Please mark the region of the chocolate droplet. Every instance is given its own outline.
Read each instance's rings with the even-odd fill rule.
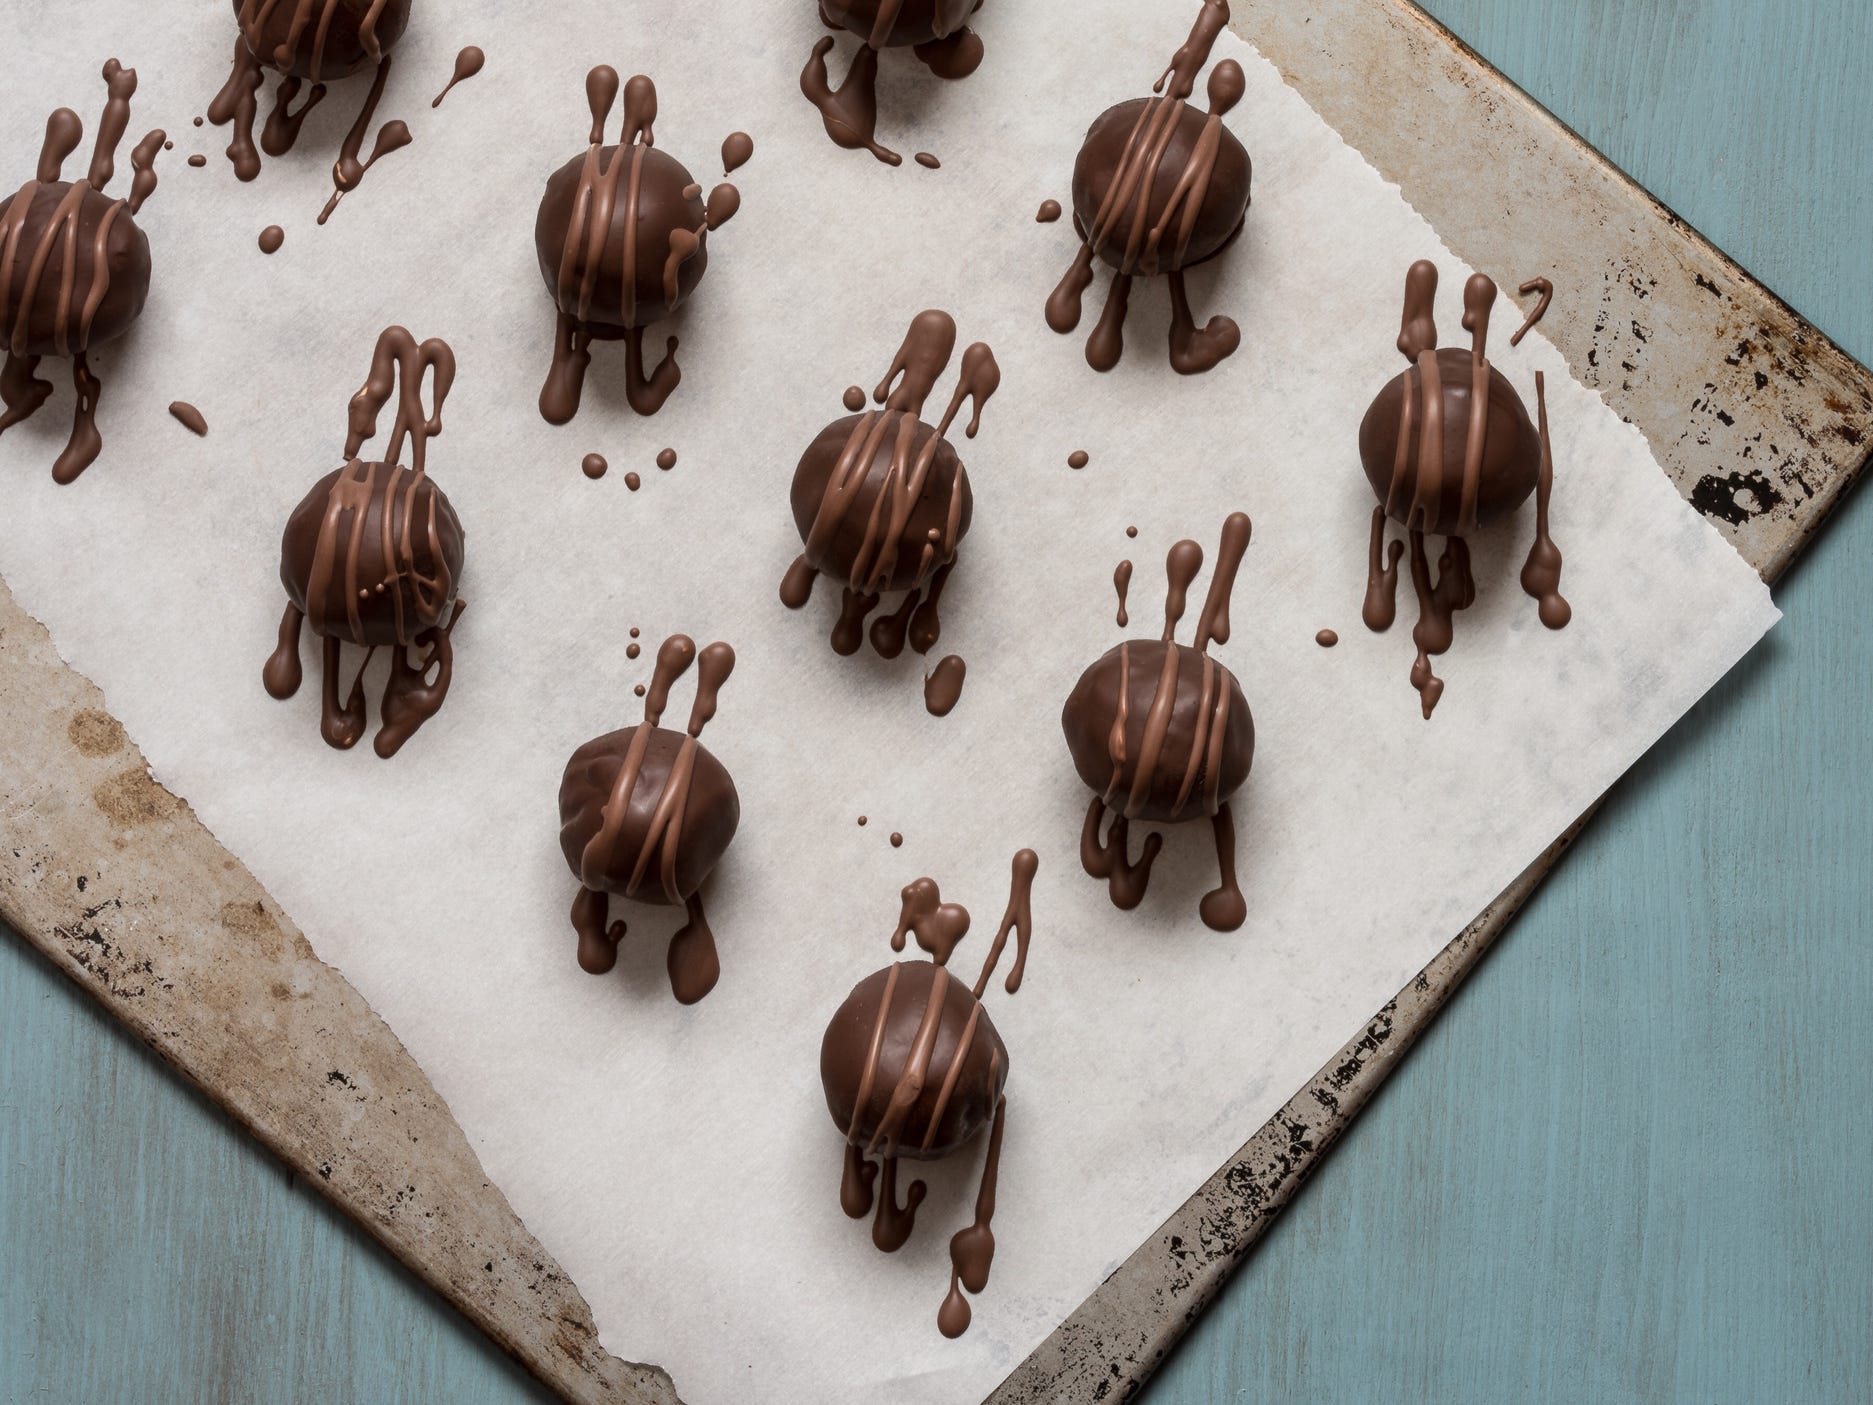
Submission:
[[[942,162],[934,155],[927,152],[917,152],[914,157],[916,163],[927,169],[933,170],[940,169]]]
[[[865,408],[867,401],[865,393],[859,386],[853,385],[847,388],[844,394],[843,403],[847,410],[855,413],[861,411]]]
[[[285,237],[284,231],[280,226],[274,225],[268,227],[261,232],[258,241],[259,247],[264,254],[271,255],[277,252],[283,245]]]
[[[1062,214],[1062,207],[1058,201],[1050,198],[1044,201],[1039,208],[1036,218],[1037,223],[1051,223],[1059,220]]]
[[[583,458],[582,465],[582,471],[588,479],[596,480],[602,478],[608,470],[608,462],[604,456],[596,453],[590,453]]]
[[[1077,470],[1085,468],[1090,460],[1089,454],[1083,450],[1076,450],[1070,454],[1067,461],[1070,469]]]
[[[902,847],[903,842],[903,835],[898,832],[893,832],[890,836],[890,842],[893,848]]]
[[[1316,636],[1316,643],[1323,648],[1333,648],[1339,641],[1339,637],[1333,629],[1321,629]]]
[[[665,447],[658,455],[656,459],[657,466],[660,470],[667,471],[673,469],[678,460],[677,452],[672,448]]]
[[[202,413],[195,407],[187,402],[177,401],[170,404],[169,411],[174,418],[198,437],[206,437],[208,430],[208,425]]]
[[[625,477],[626,486],[630,491],[634,492],[638,491],[641,486],[641,477],[635,472],[628,472]]]

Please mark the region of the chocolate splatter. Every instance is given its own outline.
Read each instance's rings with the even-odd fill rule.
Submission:
[[[1089,454],[1083,450],[1075,450],[1069,456],[1067,461],[1069,468],[1077,471],[1085,468],[1091,460]]]
[[[208,425],[201,411],[191,404],[181,401],[175,401],[169,407],[169,413],[180,423],[197,437],[207,437]]]
[[[1050,198],[1043,201],[1036,215],[1036,222],[1044,224],[1055,222],[1059,220],[1063,212],[1062,207],[1059,201]]]
[[[1336,646],[1339,641],[1338,633],[1331,629],[1322,629],[1315,635],[1315,641],[1322,649],[1330,649]]]
[[[926,677],[924,688],[926,710],[932,717],[946,717],[957,705],[963,690],[966,668],[964,660],[953,653],[940,660],[931,674]]]
[[[731,174],[745,164],[752,158],[755,148],[753,140],[747,133],[737,131],[731,133],[722,143],[721,156],[725,174]]]
[[[666,448],[660,451],[656,458],[656,465],[660,470],[667,471],[673,469],[678,461],[678,456],[674,448]]]
[[[465,46],[458,54],[452,76],[442,90],[432,102],[432,108],[439,108],[444,100],[457,85],[479,74],[485,66],[486,57],[483,50],[475,46]]]
[[[258,246],[264,255],[276,254],[283,245],[285,237],[284,230],[280,226],[275,225],[264,228],[258,239]]]
[[[913,157],[917,164],[925,169],[936,170],[941,168],[941,162],[937,156],[927,152],[919,152]]]

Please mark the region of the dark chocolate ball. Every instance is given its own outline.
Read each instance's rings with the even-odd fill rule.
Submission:
[[[1179,258],[1178,221],[1165,231],[1155,255],[1145,255],[1141,236],[1138,265],[1128,270],[1126,251],[1135,226],[1128,203],[1126,217],[1115,220],[1095,246],[1100,259],[1115,269],[1150,275],[1172,272],[1198,264],[1220,252],[1242,226],[1250,204],[1252,164],[1243,144],[1225,126],[1221,132],[1215,167],[1187,245]],[[1076,221],[1083,236],[1090,236],[1148,99],[1138,99],[1112,106],[1091,125],[1076,162],[1072,189]],[[1204,109],[1185,103],[1156,169],[1144,226],[1147,232],[1161,221],[1209,119]]]
[[[894,461],[901,453],[907,466],[914,464],[926,445],[938,436],[933,428],[905,411],[874,411],[867,415],[848,416],[827,426],[806,450],[796,469],[791,492],[792,512],[803,543],[807,541],[838,466],[862,421],[870,421],[867,437],[876,440],[863,481],[823,547],[808,553],[809,564],[824,575],[846,582],[874,530],[871,524]],[[885,581],[863,583],[866,590],[880,592],[905,591],[925,581],[935,568],[922,569],[925,544],[937,533],[936,563],[943,559],[942,542],[948,540],[953,496],[956,524],[952,546],[961,542],[971,524],[973,501],[966,471],[950,443],[940,439],[922,489],[896,542],[896,562]],[[883,433],[875,432],[883,420]]]
[[[388,53],[403,35],[409,23],[412,0],[233,0],[233,7],[249,47],[261,62],[295,77],[320,81],[340,79],[359,71],[374,62],[364,40],[364,28],[375,10],[374,37],[380,53]]]
[[[549,178],[536,218],[536,251],[542,275],[559,308],[597,338],[616,337],[623,329],[647,327],[669,316],[674,307],[664,280],[674,232],[697,233],[699,247],[678,266],[676,304],[686,300],[704,276],[708,264],[704,199],[687,167],[660,148],[637,145],[620,152],[617,146],[603,148],[606,166],[621,159],[627,162],[604,242],[592,267],[583,241],[574,256],[570,276],[563,288],[561,274],[569,231],[583,183],[588,154],[576,155]],[[640,156],[634,244],[627,259],[629,161]]]
[[[740,814],[738,793],[726,768],[701,743],[694,743],[693,767],[672,849],[668,835],[651,839],[652,822],[664,800],[680,753],[691,740],[683,732],[642,724],[603,735],[578,748],[566,766],[559,794],[562,851],[575,876],[600,890],[650,904],[680,905],[693,895],[727,850],[737,830]],[[604,812],[639,730],[650,729],[646,749],[626,807],[624,818],[605,853],[593,855],[596,871],[584,872],[586,849],[604,828]],[[667,886],[663,878],[665,859],[674,857],[673,882]],[[642,860],[642,873],[635,885],[631,881]]]
[[[315,632],[365,646],[408,644],[425,630],[449,621],[463,564],[465,533],[448,499],[427,476],[418,480],[411,469],[371,463],[338,469],[320,479],[293,512],[283,533],[281,579],[287,593]],[[334,488],[343,474],[348,478],[340,494],[366,500],[361,522],[348,506],[331,515]],[[400,543],[408,539],[411,569],[398,570]]]
[[[1539,474],[1541,439],[1519,394],[1506,378],[1491,366],[1485,444],[1477,487],[1475,521],[1482,526],[1515,512],[1535,490]],[[1440,536],[1461,533],[1464,467],[1468,448],[1473,394],[1473,361],[1470,351],[1448,347],[1436,353],[1442,385],[1443,427],[1443,477],[1435,520],[1413,523],[1404,520],[1415,495],[1421,448],[1422,406],[1415,415],[1403,482],[1391,509],[1396,520]],[[1415,368],[1391,380],[1375,399],[1360,426],[1359,448],[1366,474],[1381,504],[1387,503],[1396,464],[1402,404],[1408,380],[1417,381]]]
[[[86,327],[85,305],[101,273],[96,264],[97,234],[105,219],[120,202],[85,185],[78,210],[73,239],[60,233],[48,244],[49,257],[38,278],[26,320],[25,346],[18,349],[26,356],[70,355],[107,342],[121,334],[138,318],[147,299],[151,273],[150,244],[126,207],[117,209],[104,243],[103,295]],[[7,324],[0,331],[0,341],[6,341],[25,299],[31,266],[59,207],[74,186],[69,182],[35,186],[7,278]],[[0,222],[6,218],[19,194],[0,199]]]
[[[978,5],[979,0],[894,0],[821,0],[821,17],[831,27],[841,28],[862,38],[869,38],[877,24],[880,13],[888,3],[896,13],[879,47],[898,47],[925,43],[948,36],[961,27]]]
[[[821,1076],[829,1110],[838,1129],[865,1147],[875,1135],[904,1073],[940,972],[946,984],[935,1043],[921,1093],[898,1130],[896,1154],[914,1160],[940,1160],[966,1145],[992,1118],[1006,1082],[1008,1053],[989,1016],[964,981],[931,962],[902,962],[872,974],[855,986],[828,1025],[821,1047]],[[878,1055],[863,1107],[857,1107],[888,986],[891,999],[883,1016]],[[974,1014],[975,1028],[946,1102],[942,1095],[955,1067],[964,1031]],[[940,1102],[944,1106],[933,1130]]]
[[[1212,810],[1205,797],[1226,802],[1248,777],[1254,757],[1254,727],[1250,709],[1238,682],[1227,668],[1189,646],[1140,639],[1112,649],[1084,672],[1063,709],[1062,724],[1078,775],[1093,792],[1104,796],[1113,785],[1111,804],[1115,810],[1143,820],[1169,823],[1207,816]],[[1137,805],[1130,801],[1145,753],[1167,649],[1175,650],[1178,659],[1167,725]],[[1208,722],[1219,688],[1226,688],[1228,698],[1217,777],[1211,778],[1209,761],[1214,741]],[[1127,679],[1123,758],[1115,764],[1111,742],[1119,712],[1121,675]],[[1177,803],[1200,738],[1205,742],[1182,806]],[[1206,665],[1212,672],[1210,696],[1203,691]]]

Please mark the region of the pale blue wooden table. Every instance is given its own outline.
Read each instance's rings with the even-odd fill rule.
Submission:
[[[1866,1401],[1873,1393],[1873,822],[1867,775],[1873,760],[1873,498],[1862,490],[1778,592],[1787,620],[1628,780],[1528,910],[1147,1394],[1149,1405],[1285,1400]],[[0,939],[0,1402],[522,1401],[540,1398],[519,1372],[9,936]],[[1431,0],[1436,14],[1859,357],[1873,362],[1873,9],[1858,0]]]

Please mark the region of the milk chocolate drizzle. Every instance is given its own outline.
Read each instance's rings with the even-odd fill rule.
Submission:
[[[674,996],[681,1004],[695,1004],[707,995],[720,977],[719,958],[699,892],[683,894],[677,881],[685,816],[691,800],[700,735],[716,712],[721,690],[733,672],[736,655],[727,643],[715,642],[699,651],[688,635],[669,636],[658,652],[653,678],[645,699],[643,724],[634,730],[628,750],[603,809],[601,824],[581,853],[581,890],[572,907],[572,921],[579,938],[579,962],[586,971],[599,975],[611,969],[626,928],[622,921],[607,923],[609,896],[600,885],[625,828],[640,781],[651,785],[643,766],[653,734],[659,729],[672,686],[698,663],[698,687],[685,735],[651,806],[652,814],[623,896],[635,897],[653,873],[666,901],[685,905],[687,920],[672,938],[666,965]]]
[[[1113,772],[1105,792],[1092,800],[1082,829],[1081,862],[1089,876],[1106,880],[1112,901],[1121,910],[1132,910],[1142,901],[1163,840],[1158,831],[1147,835],[1139,862],[1130,860],[1129,827],[1146,805],[1178,705],[1181,660],[1174,633],[1185,612],[1188,592],[1203,564],[1203,551],[1195,541],[1183,540],[1172,546],[1167,558],[1168,585],[1162,642],[1168,644],[1145,720],[1130,791],[1120,794],[1129,755],[1131,644],[1121,644],[1116,713],[1108,740]],[[1189,757],[1174,806],[1181,814],[1193,799],[1212,820],[1221,882],[1201,900],[1200,913],[1207,926],[1220,931],[1235,930],[1246,918],[1246,903],[1235,874],[1235,831],[1230,805],[1220,794],[1223,755],[1233,717],[1233,681],[1228,671],[1208,656],[1210,643],[1226,643],[1230,636],[1229,606],[1235,580],[1253,533],[1249,517],[1238,511],[1224,523],[1216,570],[1197,625],[1194,648],[1202,657],[1201,680]],[[1114,817],[1104,838],[1100,837],[1108,813]]]
[[[1221,148],[1224,116],[1242,99],[1247,79],[1236,60],[1224,60],[1212,71],[1207,87],[1208,115],[1201,135],[1175,178],[1174,190],[1157,225],[1149,224],[1151,205],[1172,141],[1201,71],[1230,15],[1227,0],[1204,0],[1189,37],[1156,83],[1129,136],[1105,196],[1089,229],[1082,229],[1079,253],[1045,305],[1048,325],[1064,335],[1080,325],[1083,294],[1092,282],[1095,251],[1125,229],[1125,243],[1102,316],[1087,342],[1086,359],[1095,370],[1110,371],[1121,360],[1131,284],[1135,276],[1167,275],[1172,303],[1170,361],[1177,373],[1188,375],[1207,372],[1239,348],[1241,330],[1231,318],[1217,314],[1200,330],[1191,311],[1183,272],[1189,246],[1213,178]]]
[[[1542,321],[1551,305],[1554,289],[1553,283],[1545,277],[1537,277],[1521,285],[1518,291],[1523,295],[1538,294],[1537,305],[1510,340],[1511,347],[1518,346],[1530,330]]]
[[[261,171],[260,151],[275,158],[292,151],[307,117],[328,93],[324,78],[329,30],[340,0],[244,0],[237,14],[239,32],[234,41],[232,71],[206,112],[209,123],[231,128],[227,154],[241,182],[254,181]],[[341,198],[379,157],[410,143],[409,130],[401,121],[388,122],[379,132],[371,159],[360,164],[356,158],[387,81],[390,59],[376,32],[388,0],[374,0],[359,25],[359,41],[376,72],[370,92],[334,169],[336,192],[318,222],[323,225]],[[254,127],[266,66],[283,72],[257,151],[254,141]],[[291,106],[308,80],[286,73],[306,32],[315,35],[310,64],[310,89],[297,111]],[[277,11],[290,4],[293,8],[287,36],[270,52],[263,54],[265,26]]]
[[[894,167],[901,165],[902,157],[876,141],[878,51],[889,45],[903,0],[880,0],[872,25],[862,30],[848,22],[848,0],[822,0],[820,11],[825,26],[862,34],[862,41],[843,80],[834,88],[826,60],[836,43],[830,34],[817,41],[799,79],[802,92],[818,111],[829,138],[842,149],[869,151],[880,162]],[[914,45],[913,52],[936,76],[950,81],[965,78],[979,68],[984,52],[981,39],[965,24],[959,24],[930,41]]]
[[[418,344],[406,329],[393,325],[379,336],[367,381],[350,402],[344,464],[329,490],[307,586],[307,611],[320,621],[332,620],[332,592],[345,602],[346,633],[325,635],[322,656],[322,736],[337,750],[355,746],[365,727],[363,680],[376,646],[366,644],[359,602],[375,593],[391,601],[395,635],[375,752],[389,759],[444,705],[452,679],[452,631],[467,605],[456,597],[437,522],[436,491],[425,475],[427,441],[442,432],[442,411],[455,376],[454,352],[439,338]],[[262,671],[265,687],[276,700],[293,697],[302,681],[299,644],[304,615],[290,600],[281,621],[278,644]],[[383,580],[366,580],[360,573],[362,535],[375,506],[381,535],[379,551],[392,570]],[[380,413],[394,398],[397,410],[381,462],[363,462],[361,447],[376,435]],[[348,641],[367,650],[345,701],[340,701],[341,644]],[[430,572],[419,568],[414,538],[419,530],[425,536]],[[407,476],[397,468],[407,436],[412,464]],[[431,381],[432,408],[424,409],[424,379]],[[407,583],[415,616],[405,609],[403,584]],[[410,650],[422,651],[412,664]]]
[[[882,1059],[903,963],[889,967],[846,1138],[839,1203],[849,1217],[857,1219],[873,1212],[875,1179],[878,1187],[872,1237],[877,1248],[892,1253],[908,1241],[927,1188],[921,1180],[912,1181],[900,1205],[896,1190],[900,1140],[904,1126],[931,1081],[941,1080],[919,1152],[929,1152],[962,1077],[980,1024],[982,998],[1013,931],[1017,956],[1004,985],[1010,995],[1019,990],[1024,974],[1032,928],[1031,891],[1039,860],[1032,849],[1022,849],[1013,858],[1009,903],[969,999],[970,1012],[946,1070],[936,1068],[934,1054],[952,982],[946,961],[968,928],[970,915],[959,904],[942,904],[935,880],[921,877],[903,890],[900,920],[892,939],[893,950],[903,950],[905,931],[913,931],[937,967],[905,1061],[877,1129],[868,1140],[860,1137],[860,1121],[879,1083]],[[972,1317],[964,1291],[979,1295],[987,1286],[995,1248],[991,1229],[1006,1110],[1006,1096],[997,1096],[973,1223],[950,1239],[951,1281],[938,1315],[939,1330],[950,1339],[964,1334]],[[985,1075],[990,1087],[998,1089],[1005,1074],[997,1053],[992,1052]],[[881,1157],[882,1177],[868,1158]]]
[[[458,54],[452,76],[445,86],[432,102],[432,108],[439,108],[447,96],[457,85],[479,74],[485,66],[486,56],[481,48],[472,45],[462,48]]]
[[[566,424],[578,411],[595,328],[621,328],[627,350],[626,399],[635,412],[648,416],[658,412],[681,381],[677,336],[667,337],[664,360],[647,375],[638,302],[640,202],[645,152],[653,147],[658,98],[652,79],[637,74],[624,84],[622,144],[605,146],[605,124],[620,90],[619,74],[606,64],[589,71],[585,87],[593,122],[558,270],[558,315],[551,369],[540,397],[541,414],[549,423]],[[672,232],[669,257],[661,271],[665,303],[673,313],[682,301],[679,278],[682,267],[702,248],[705,232],[719,229],[740,209],[737,187],[722,182],[709,194],[702,227]],[[621,303],[613,309],[595,305],[595,291],[616,215],[624,230]],[[723,145],[724,164],[752,156],[753,143],[742,134],[733,132]]]
[[[1476,590],[1467,538],[1477,530],[1480,480],[1489,431],[1492,368],[1486,354],[1490,320],[1497,293],[1493,280],[1478,272],[1466,282],[1463,327],[1472,335],[1470,396],[1456,532],[1448,537],[1433,575],[1424,527],[1437,518],[1445,493],[1445,400],[1434,313],[1439,274],[1434,263],[1421,259],[1408,270],[1398,351],[1410,362],[1401,399],[1394,466],[1386,497],[1372,517],[1363,621],[1375,632],[1385,632],[1395,620],[1398,567],[1405,543],[1386,543],[1387,518],[1403,523],[1409,543],[1410,573],[1420,612],[1412,634],[1417,651],[1410,677],[1429,721],[1445,689],[1431,662],[1454,643],[1454,614],[1473,605]],[[1541,466],[1538,480],[1536,536],[1522,573],[1524,590],[1538,601],[1543,625],[1558,630],[1570,622],[1571,609],[1559,591],[1562,557],[1550,534],[1548,518],[1552,483],[1552,451],[1546,414],[1544,377],[1537,372]],[[1537,278],[1521,290],[1541,292],[1540,303],[1510,344],[1514,345],[1546,313],[1553,284]]]
[[[926,401],[951,360],[958,329],[949,314],[933,308],[916,316],[874,397],[883,410],[866,410],[854,423],[827,483],[802,553],[783,576],[779,598],[792,610],[806,605],[819,572],[812,560],[821,559],[849,516],[866,511],[865,531],[843,586],[841,612],[830,637],[833,649],[842,655],[856,653],[866,635],[865,622],[878,605],[906,550],[917,552],[917,580],[897,610],[873,620],[868,637],[882,657],[897,658],[907,641],[917,654],[926,655],[940,638],[940,596],[956,562],[966,479],[960,467],[952,482],[944,526],[913,542],[907,529],[949,430],[967,400],[973,408],[964,434],[973,439],[979,430],[983,408],[999,387],[1001,373],[990,347],[979,341],[963,351],[960,376],[943,417],[919,449],[915,435]],[[965,665],[952,655],[941,661],[926,683],[926,703],[933,715],[945,715],[960,694]],[[868,482],[881,447],[891,444],[890,463],[866,506]]]
[[[1127,609],[1127,598],[1134,567],[1130,559],[1121,561],[1115,569],[1113,579],[1118,601],[1116,619],[1116,623],[1121,629],[1129,625],[1129,615]]]
[[[69,184],[61,180],[63,164],[83,140],[83,122],[71,109],[59,108],[49,118],[35,176],[18,190],[0,221],[0,333],[6,357],[0,367],[0,432],[31,417],[48,399],[54,387],[36,375],[41,356],[26,354],[46,270],[55,252],[61,252],[62,274],[51,316],[56,355],[71,358],[77,399],[71,436],[52,468],[55,482],[68,485],[94,463],[103,446],[95,419],[101,384],[87,365],[94,320],[113,282],[108,240],[118,219],[133,220],[158,183],[153,164],[167,137],[162,130],[151,131],[133,148],[129,197],[109,202],[96,218],[88,249],[78,246],[87,203],[104,192],[115,174],[116,153],[128,125],[131,99],[137,90],[137,74],[112,57],[102,68],[108,94],[86,179]],[[58,197],[51,213],[35,231],[30,216],[42,192]],[[17,303],[12,298],[13,279],[17,269],[25,268]]]

